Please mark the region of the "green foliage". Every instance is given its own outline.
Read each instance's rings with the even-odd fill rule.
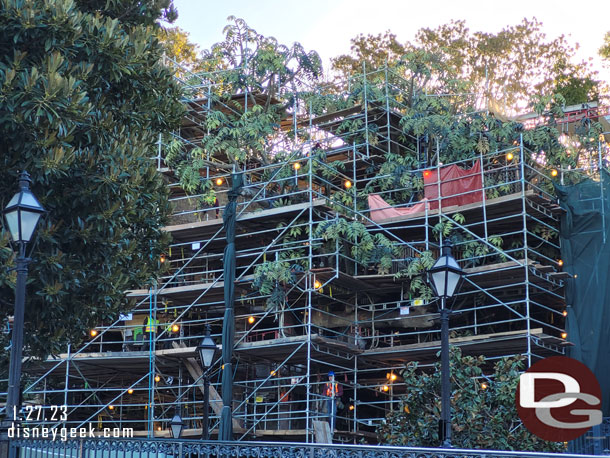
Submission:
[[[407,278],[410,280],[409,289],[416,297],[419,297],[429,301],[433,299],[433,292],[426,282],[425,275],[427,271],[433,266],[436,260],[431,251],[423,251],[420,256],[413,259],[408,262],[407,267],[395,274],[395,278]]]
[[[565,450],[562,443],[542,441],[528,431],[522,424],[518,416],[515,404],[515,395],[520,373],[524,367],[524,357],[503,358],[495,363],[493,375],[483,378],[483,369],[486,364],[484,357],[462,356],[461,351],[454,347],[451,351],[451,376],[452,442],[455,447],[470,449],[513,450],[560,452]],[[428,372],[419,368],[417,362],[408,364],[402,373],[407,392],[400,400],[399,407],[388,414],[385,422],[376,430],[381,441],[385,444],[420,447],[437,447],[440,443],[438,435],[438,422],[440,418],[441,392],[441,376],[440,363],[436,363],[434,369]],[[486,389],[481,385],[485,381]]]
[[[161,230],[168,214],[167,191],[150,158],[159,134],[176,127],[182,114],[179,90],[160,61],[161,49],[155,36],[156,20],[169,5],[167,1],[82,1],[3,0],[0,12],[0,132],[0,207],[17,191],[17,177],[20,170],[28,170],[33,178],[32,189],[48,211],[37,231],[38,240],[32,249],[26,311],[26,353],[40,356],[65,350],[65,343],[78,344],[92,326],[117,318],[119,312],[126,309],[125,290],[145,285],[157,277],[159,255],[166,250],[167,235]],[[13,273],[0,272],[0,321],[11,313],[14,294]],[[3,265],[12,266],[14,261],[4,242],[0,247]]]
[[[293,108],[293,91],[298,91],[300,82],[315,82],[321,71],[321,60],[315,52],[306,52],[298,42],[289,47],[278,43],[274,38],[262,36],[240,19],[229,17],[230,22],[224,29],[225,39],[203,52],[201,58],[195,59],[190,65],[192,70],[198,72],[198,76],[212,83],[212,92],[200,95],[209,100],[209,107],[204,120],[205,133],[198,148],[182,145],[178,153],[171,142],[165,151],[188,193],[207,193],[210,187],[197,177],[199,170],[208,167],[227,170],[241,170],[248,162],[265,165],[281,162],[289,155],[284,147],[292,142],[290,133],[280,129],[281,122]],[[175,47],[174,54],[184,48],[191,55],[188,40],[177,31],[166,44]],[[287,167],[277,178],[282,178],[294,172]]]
[[[189,34],[177,26],[172,28],[160,28],[157,34],[159,39],[162,44],[164,51],[166,57],[174,61],[189,72],[195,72],[203,70],[199,53],[198,45],[193,43],[189,39]],[[188,78],[189,74],[183,70],[175,68],[177,76],[184,78]]]
[[[363,224],[357,221],[348,220],[344,218],[337,218],[339,219],[319,223],[315,231],[315,236],[324,240],[332,242],[338,241],[340,249],[348,256],[352,258],[358,263],[363,266],[375,266],[380,274],[386,274],[391,270],[392,264],[392,260],[396,258],[399,253],[397,244],[389,239],[381,233],[371,234]]]
[[[599,53],[601,57],[607,60],[610,60],[610,32],[607,32],[604,37],[604,42],[602,46],[599,50]]]

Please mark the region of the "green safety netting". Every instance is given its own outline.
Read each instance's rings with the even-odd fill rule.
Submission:
[[[602,170],[600,181],[588,179],[578,184],[570,186],[556,186],[560,204],[566,212],[562,215],[560,233],[562,258],[564,262],[564,269],[575,277],[566,280],[566,302],[568,307],[567,328],[568,338],[574,345],[569,348],[568,355],[582,362],[594,372],[602,388],[603,406],[604,416],[610,416],[610,175]]]
[[[224,264],[223,272],[225,312],[223,321],[222,344],[222,360],[223,364],[222,377],[222,396],[223,404],[219,428],[219,440],[229,441],[233,440],[232,415],[233,387],[233,368],[232,361],[235,330],[234,315],[234,306],[236,254],[235,241],[237,210],[237,201],[243,185],[243,175],[235,172],[232,176],[232,185],[228,195],[229,199],[223,214],[224,226],[227,242],[225,247],[223,260]]]

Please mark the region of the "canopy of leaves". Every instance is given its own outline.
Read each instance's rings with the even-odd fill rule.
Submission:
[[[456,448],[479,449],[517,450],[556,452],[564,451],[564,444],[543,441],[532,434],[521,424],[515,405],[515,395],[520,373],[524,368],[524,357],[504,358],[495,363],[493,374],[483,377],[483,369],[486,364],[484,357],[463,356],[458,348],[451,348],[451,381],[452,443]],[[377,432],[382,443],[396,445],[437,447],[440,442],[438,434],[438,423],[441,412],[441,372],[439,363],[430,371],[422,371],[416,363],[409,363],[402,373],[408,393],[400,399],[398,408],[390,412]]]
[[[166,189],[151,160],[159,134],[176,127],[183,112],[179,91],[169,71],[160,64],[161,48],[156,37],[158,26],[155,21],[170,4],[165,1],[134,2],[127,0],[58,0],[51,2],[40,0],[3,0],[0,12],[0,133],[0,207],[4,207],[17,189],[17,178],[20,170],[27,170],[33,178],[32,189],[48,211],[37,231],[37,242],[32,246],[26,304],[26,353],[39,356],[64,351],[66,342],[78,343],[92,326],[115,319],[126,306],[124,290],[149,284],[155,278],[159,268],[158,259],[167,241],[161,229],[169,212]],[[15,281],[14,256],[8,245],[8,235],[2,232],[0,255],[4,268],[0,272],[0,319],[4,321],[12,313]]]
[[[189,36],[187,32],[178,27],[168,27],[158,29],[157,35],[163,47],[165,56],[181,66],[183,76],[185,69],[188,73],[202,71],[202,62],[199,55],[198,45],[193,43],[189,40]],[[173,65],[167,65],[171,68]]]
[[[423,51],[441,65],[429,66],[430,71],[424,85],[429,93],[440,85],[445,87],[450,79],[460,79],[470,83],[470,88],[465,87],[459,88],[464,97],[473,94],[479,98],[478,105],[490,103],[503,105],[505,110],[511,112],[523,109],[533,93],[545,95],[558,91],[571,103],[586,102],[589,97],[595,96],[595,89],[598,83],[595,79],[595,74],[587,63],[583,62],[577,64],[573,62],[575,50],[562,35],[549,40],[542,31],[542,24],[535,19],[529,20],[525,19],[519,24],[506,27],[497,33],[471,32],[464,21],[453,21],[433,29],[423,28],[419,30],[413,43],[400,44],[394,35],[388,32],[384,35],[372,36],[359,36],[352,40],[352,56],[340,56],[332,61],[334,69],[344,76],[362,72],[364,62],[367,66],[379,65],[385,57],[392,66],[399,66],[404,55],[411,63],[415,54]],[[569,76],[573,76],[566,92],[566,80]]]
[[[225,39],[202,53],[202,58],[197,67],[202,69],[196,76],[208,85],[210,91],[191,95],[202,97],[206,102],[205,128],[207,133],[196,148],[182,148],[180,152],[172,156],[172,165],[177,169],[183,181],[197,174],[200,167],[206,164],[228,169],[241,169],[249,160],[261,164],[269,164],[291,148],[290,133],[280,130],[280,123],[290,111],[299,108],[294,106],[294,93],[317,81],[321,71],[321,61],[316,52],[306,52],[298,42],[288,46],[278,43],[275,38],[263,36],[250,27],[241,19],[229,17],[230,23],[224,29]],[[205,185],[202,181],[200,190],[191,186],[190,192],[204,191]]]

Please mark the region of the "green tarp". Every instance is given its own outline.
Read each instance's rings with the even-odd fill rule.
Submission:
[[[601,181],[587,180],[572,186],[556,186],[561,207],[566,211],[562,216],[560,233],[562,258],[564,262],[563,269],[575,277],[566,281],[567,325],[568,340],[574,344],[569,349],[568,355],[582,362],[594,372],[602,388],[603,406],[604,416],[610,416],[610,200],[610,175],[602,170]]]
[[[229,200],[224,210],[223,217],[227,243],[225,247],[223,260],[224,264],[223,274],[225,311],[223,323],[222,342],[222,359],[223,363],[222,378],[222,394],[223,406],[221,412],[219,431],[219,440],[229,441],[233,439],[232,419],[233,383],[233,368],[232,361],[235,329],[234,324],[234,306],[235,272],[236,263],[235,258],[236,251],[235,246],[235,233],[237,201],[243,185],[243,174],[232,174],[232,187],[228,194]]]

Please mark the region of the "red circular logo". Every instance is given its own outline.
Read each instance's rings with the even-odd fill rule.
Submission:
[[[571,358],[559,356],[544,359],[533,364],[520,378],[516,393],[516,403],[518,414],[526,428],[535,435],[547,441],[565,442],[581,436],[591,427],[602,423],[601,400],[601,388],[595,376],[583,363]]]

